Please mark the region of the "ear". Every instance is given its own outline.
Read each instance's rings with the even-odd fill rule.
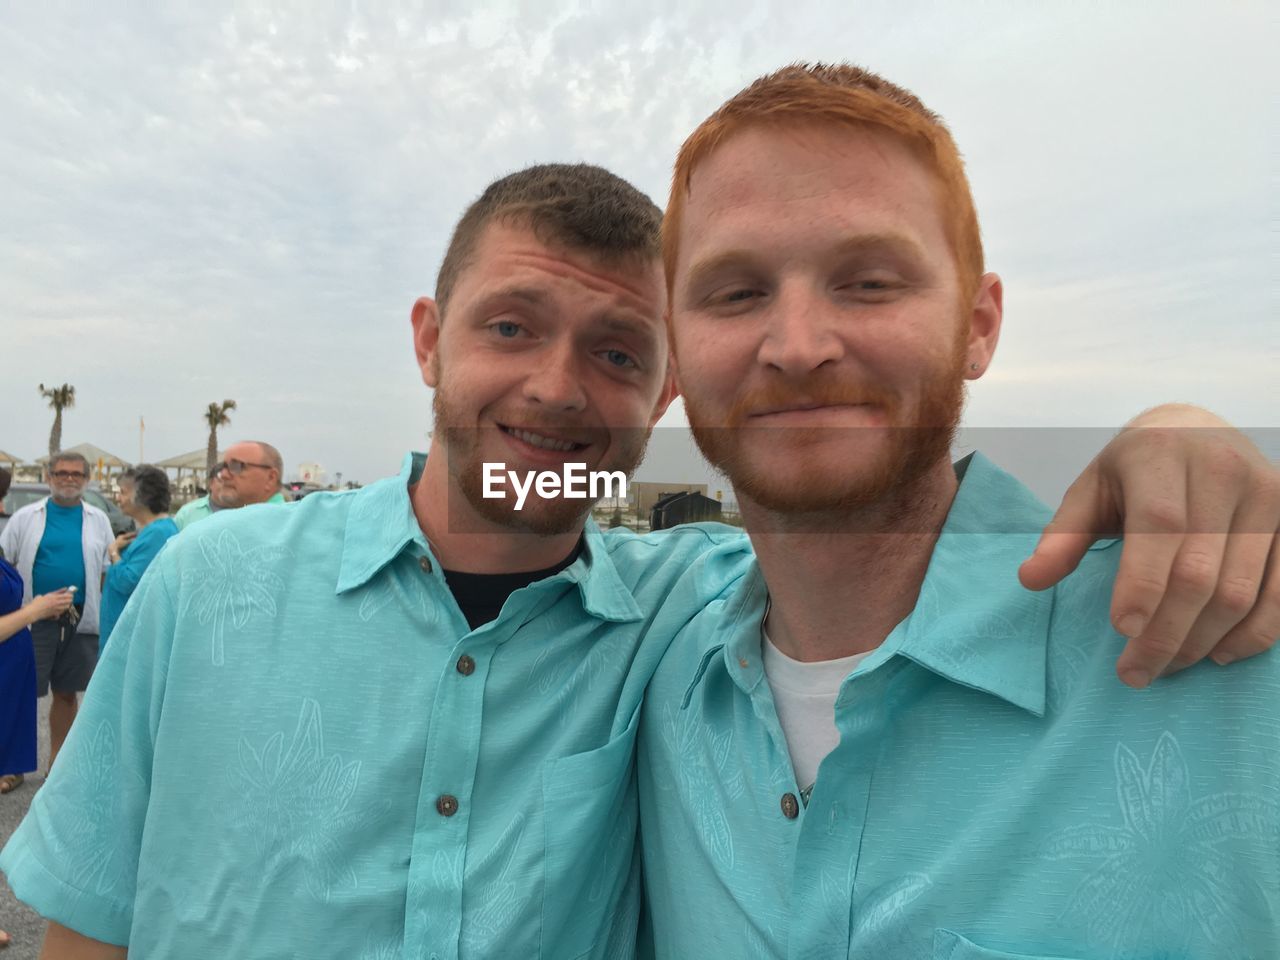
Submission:
[[[981,277],[970,314],[970,327],[964,371],[965,379],[976,380],[984,374],[991,363],[998,341],[1002,323],[1003,307],[1003,292],[1001,279],[995,273],[987,273]]]
[[[435,300],[428,297],[420,297],[414,304],[411,313],[411,320],[416,358],[425,384],[434,390],[438,385],[439,377],[438,350],[440,331],[440,314]]]
[[[665,413],[670,405],[679,394],[679,390],[676,380],[674,357],[669,354],[668,360],[661,391],[648,424],[651,430]]]

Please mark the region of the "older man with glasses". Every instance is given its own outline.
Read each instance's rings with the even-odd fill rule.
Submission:
[[[82,500],[89,478],[89,462],[80,454],[58,452],[51,457],[47,468],[51,496],[17,510],[0,535],[0,550],[20,572],[24,587],[24,605],[34,597],[72,587],[76,597],[74,605],[55,619],[41,620],[31,625],[37,672],[37,695],[42,697],[52,689],[53,697],[50,712],[51,768],[78,711],[78,694],[85,690],[96,666],[102,578],[114,537],[107,514]]]
[[[209,494],[183,506],[174,517],[174,521],[180,530],[222,509],[233,509],[259,503],[285,503],[281,488],[283,465],[282,456],[275,447],[260,441],[242,441],[231,446],[209,476]]]

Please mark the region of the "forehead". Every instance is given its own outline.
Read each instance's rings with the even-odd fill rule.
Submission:
[[[256,443],[249,442],[240,442],[226,449],[226,458],[244,459],[256,457],[261,453]]]
[[[907,233],[927,247],[946,244],[942,221],[940,186],[931,169],[899,138],[872,128],[838,124],[800,123],[766,127],[754,126],[734,133],[694,170],[680,228],[680,255],[676,276],[688,269],[694,248],[759,242],[778,247],[788,226],[802,228],[784,235],[788,244],[826,241],[831,233],[850,235],[879,232]]]
[[[605,261],[586,252],[543,242],[531,228],[493,222],[485,228],[468,263],[460,278],[452,301],[462,303],[511,291],[534,293],[556,301],[560,307],[579,307],[585,310],[616,310],[638,315],[660,327],[666,296],[658,257]]]
[[[74,470],[84,472],[86,468],[84,463],[77,459],[71,458],[54,460],[49,463],[49,471],[62,470]]]

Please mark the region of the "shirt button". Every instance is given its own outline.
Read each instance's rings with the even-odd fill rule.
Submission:
[[[436,808],[439,814],[445,817],[452,817],[458,810],[458,799],[452,795],[444,794],[437,799]]]
[[[456,664],[457,671],[464,676],[469,676],[474,672],[476,664],[473,658],[464,654],[458,660]]]
[[[781,809],[784,816],[788,819],[797,819],[799,812],[799,804],[797,798],[794,793],[786,792],[781,799]]]
[[[432,564],[430,558],[426,556],[422,556],[419,560],[419,566],[424,574],[430,574],[432,571]]]

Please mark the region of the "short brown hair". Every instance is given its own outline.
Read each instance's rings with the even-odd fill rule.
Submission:
[[[912,149],[933,171],[942,187],[943,219],[966,298],[971,297],[983,272],[983,252],[977,217],[960,153],[945,123],[911,92],[853,64],[796,63],[759,78],[722,105],[689,136],[678,153],[662,234],[663,256],[669,293],[672,287],[678,250],[678,235],[693,171],[728,137],[747,126],[812,122],[874,127],[892,134]]]
[[[631,184],[601,167],[585,164],[544,164],[530,167],[494,181],[466,211],[455,229],[438,275],[435,296],[442,317],[449,299],[484,230],[492,222],[529,226],[541,242],[586,252],[606,262],[656,259],[660,254],[661,209]]]

